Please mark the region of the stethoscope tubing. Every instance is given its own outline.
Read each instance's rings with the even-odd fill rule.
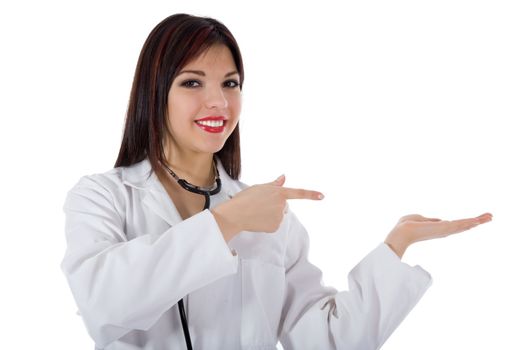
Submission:
[[[217,185],[212,191],[209,191],[200,189],[195,186],[186,186],[187,182],[181,179],[178,181],[181,186],[187,190],[194,193],[200,194],[205,196],[205,204],[203,210],[209,209],[210,203],[210,195],[216,194],[220,192],[221,188],[221,182],[219,178],[216,179]],[[185,311],[183,299],[178,301],[179,312],[185,338],[186,344],[188,350],[193,350],[192,345],[191,338],[188,327],[187,319]]]

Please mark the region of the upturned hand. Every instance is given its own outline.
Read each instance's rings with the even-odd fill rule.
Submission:
[[[401,258],[408,247],[415,242],[444,237],[471,229],[481,224],[487,223],[492,220],[492,214],[486,213],[476,217],[449,221],[436,218],[429,218],[416,214],[403,216],[389,234],[384,242]]]

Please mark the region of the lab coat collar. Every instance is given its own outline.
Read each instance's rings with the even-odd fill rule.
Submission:
[[[127,167],[122,167],[122,180],[124,184],[136,188],[145,190],[151,187],[154,181],[158,179],[153,171],[151,164],[147,156],[145,159],[139,162]],[[155,178],[152,177],[155,176]]]
[[[143,204],[147,206],[168,223],[174,225],[182,220],[169,196],[153,170],[149,159],[145,158],[144,160],[131,166],[122,168],[122,180],[125,185],[144,191]],[[222,185],[220,193],[212,197],[218,196],[225,200],[231,198],[236,194],[234,180],[228,175],[219,159],[217,159],[217,165]]]
[[[145,159],[133,165],[122,168],[122,177],[123,183],[132,187],[145,190],[150,189],[162,189],[157,186],[162,186],[150,163],[149,158],[146,157]],[[219,158],[217,158],[217,166],[222,184],[222,188],[221,192],[224,191],[229,195],[233,195],[234,181],[225,170]]]

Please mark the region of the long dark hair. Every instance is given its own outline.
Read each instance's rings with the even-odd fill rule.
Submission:
[[[184,66],[214,44],[223,44],[229,48],[240,76],[240,86],[242,90],[244,75],[242,59],[239,47],[234,37],[224,24],[214,19],[207,17],[199,17],[186,14],[176,14],[166,18],[153,29],[146,40],[140,54],[137,64],[128,107],[124,132],[119,153],[114,167],[129,166],[141,161],[148,157],[154,171],[158,173],[161,167],[159,162],[166,164],[162,144],[162,140],[166,127],[166,117],[168,93],[173,80]],[[234,130],[225,143],[222,149],[215,154],[221,161],[227,173],[234,179],[238,179],[241,171],[240,140],[239,124]]]

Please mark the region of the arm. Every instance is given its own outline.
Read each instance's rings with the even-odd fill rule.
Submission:
[[[418,301],[431,284],[431,276],[419,267],[411,267],[401,262],[398,256],[385,244],[380,245],[363,259],[348,275],[348,291],[337,292],[334,288],[324,287],[321,282],[322,272],[308,261],[309,240],[307,232],[292,213],[289,231],[289,241],[287,246],[286,275],[287,291],[280,328],[280,340],[286,350],[299,349],[378,349],[387,339]]]
[[[127,242],[123,221],[115,207],[113,200],[115,194],[96,177],[84,177],[68,194],[65,202],[67,251],[61,266],[65,274],[89,333],[99,347],[103,347],[134,329],[147,330],[171,307],[186,294],[222,277],[236,272],[238,259],[231,255],[211,212],[207,210],[179,223],[162,233],[148,233]]]

